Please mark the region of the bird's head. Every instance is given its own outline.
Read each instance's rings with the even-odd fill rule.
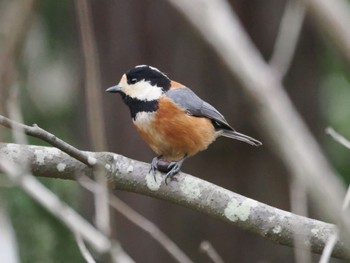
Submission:
[[[144,65],[139,65],[127,71],[122,77],[118,85],[111,87],[106,90],[107,92],[116,93],[120,93],[124,97],[128,97],[136,100],[143,101],[153,101],[159,99],[165,91],[169,90],[171,81],[166,75],[156,68],[150,66]]]

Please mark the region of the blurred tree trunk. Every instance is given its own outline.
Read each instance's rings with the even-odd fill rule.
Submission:
[[[148,64],[158,67],[170,76],[192,88],[196,93],[219,109],[237,130],[262,140],[266,146],[258,149],[239,142],[221,138],[206,151],[186,161],[183,170],[234,191],[282,209],[289,209],[289,194],[287,173],[278,158],[272,154],[268,147],[269,143],[262,138],[257,126],[252,123],[254,111],[241,93],[237,83],[227,72],[221,62],[201,40],[195,32],[183,20],[165,1],[111,1],[91,1],[95,29],[99,51],[103,84],[105,88],[115,84],[126,70],[138,64]],[[260,262],[264,261],[279,262],[294,262],[292,249],[276,245],[197,213],[162,201],[126,193],[119,193],[130,205],[155,222],[196,262],[211,262],[198,249],[200,242],[205,239],[211,242],[226,262]],[[319,75],[315,38],[307,24],[301,38],[291,70],[287,76],[286,85],[296,105],[312,129],[317,134],[321,133],[317,94]],[[149,162],[154,155],[145,143],[141,140],[132,124],[128,110],[119,97],[110,95],[104,97],[109,149],[129,157]],[[232,2],[250,36],[266,58],[270,57],[284,5],[284,1],[241,1]],[[138,262],[172,262],[172,258],[149,237],[122,217],[115,215],[115,230],[125,249]]]

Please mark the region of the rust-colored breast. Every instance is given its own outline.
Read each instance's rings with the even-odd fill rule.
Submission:
[[[210,120],[206,118],[190,116],[181,109],[172,101],[168,97],[163,97],[159,102],[159,107],[153,125],[154,129],[158,135],[156,144],[159,153],[163,155],[166,160],[176,161],[182,158],[187,154],[187,156],[191,156],[207,148],[216,138],[215,130]]]
[[[180,108],[170,99],[164,96],[159,101],[159,107],[157,111],[152,113],[151,117],[146,119],[147,121],[136,120],[134,123],[143,140],[159,155],[163,155],[163,159],[170,161],[177,161],[183,158],[185,155],[190,156],[194,155],[200,151],[205,150],[217,137],[214,127],[209,119],[202,117],[198,117],[190,116]]]

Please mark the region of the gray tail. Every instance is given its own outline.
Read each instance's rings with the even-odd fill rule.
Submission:
[[[228,130],[222,130],[223,133],[220,135],[222,136],[238,140],[242,141],[254,146],[261,146],[262,144],[261,142],[251,137],[244,134],[240,133],[236,131]]]

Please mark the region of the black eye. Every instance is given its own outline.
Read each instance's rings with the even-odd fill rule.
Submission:
[[[130,84],[135,84],[137,82],[137,78],[133,78],[130,80]]]

